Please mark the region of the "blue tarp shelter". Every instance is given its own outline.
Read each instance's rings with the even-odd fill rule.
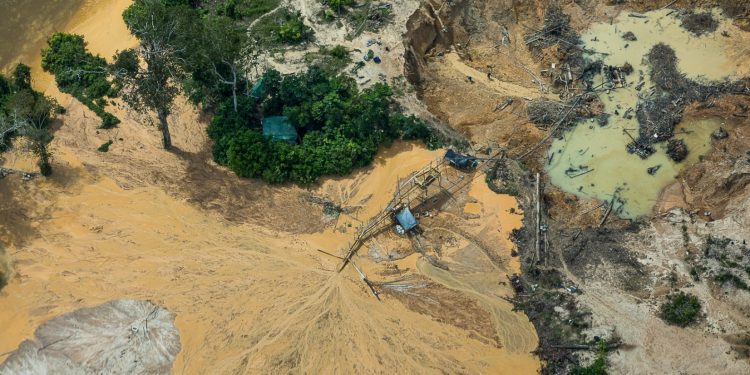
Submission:
[[[399,224],[403,227],[405,231],[409,231],[418,225],[418,222],[408,207],[405,207],[399,211],[395,216]]]
[[[450,148],[446,153],[444,157],[450,164],[457,168],[462,169],[471,169],[475,168],[478,164],[478,160],[473,156],[465,155],[457,153]]]
[[[262,97],[265,93],[265,81],[264,83],[265,78],[261,78],[254,84],[251,90],[251,96],[252,96],[258,99]]]
[[[286,116],[270,116],[272,117],[267,117],[262,120],[263,134],[265,137],[287,142],[293,144],[297,142],[298,135],[295,128]]]

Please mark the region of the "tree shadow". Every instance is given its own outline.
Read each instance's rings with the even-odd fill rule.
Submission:
[[[260,180],[241,178],[228,169],[213,162],[210,142],[206,142],[199,152],[191,153],[174,146],[172,152],[185,162],[185,173],[182,179],[174,182],[188,201],[202,209],[219,213],[224,219],[234,222],[245,222],[249,221],[266,224],[272,221],[274,228],[279,230],[297,233],[307,233],[320,231],[325,226],[322,209],[302,199],[304,189],[292,184],[270,185]]]
[[[9,246],[19,248],[27,245],[29,241],[39,237],[40,220],[48,218],[54,208],[54,200],[60,191],[64,191],[70,193],[81,187],[82,170],[63,164],[57,164],[53,163],[53,175],[47,178],[39,176],[28,179],[19,174],[12,174],[0,179],[0,245]]]

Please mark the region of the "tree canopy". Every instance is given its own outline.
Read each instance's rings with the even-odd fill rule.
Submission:
[[[352,78],[333,74],[312,66],[307,72],[283,76],[275,71],[269,71],[262,78],[265,92],[260,103],[254,98],[243,99],[239,112],[234,112],[229,101],[222,105],[208,128],[209,135],[214,141],[214,156],[217,162],[228,166],[242,177],[260,178],[270,183],[293,182],[303,184],[313,183],[322,175],[343,175],[370,163],[381,145],[390,143],[397,138],[414,139],[431,137],[431,133],[424,123],[415,117],[401,115],[392,97],[391,89],[386,84],[378,84],[360,91]],[[285,115],[299,132],[299,144],[289,144],[264,137],[261,130],[261,117]]]
[[[110,128],[115,126],[121,121],[113,115],[105,111],[106,102],[105,97],[116,97],[119,89],[114,86],[108,78],[109,74],[108,64],[105,59],[88,51],[83,36],[64,33],[55,33],[48,39],[47,47],[42,50],[42,68],[46,71],[54,74],[59,89],[63,92],[71,94],[97,114],[102,119],[101,128]]]
[[[54,113],[59,107],[53,100],[32,89],[30,68],[22,64],[18,64],[9,79],[0,74],[0,151],[5,151],[11,146],[14,138],[21,137],[25,140],[24,145],[28,150],[38,157],[38,164],[41,174],[47,176],[52,173],[51,160],[52,156],[47,147],[53,138],[49,127],[49,122]]]

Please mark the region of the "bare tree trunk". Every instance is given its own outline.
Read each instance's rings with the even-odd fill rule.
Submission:
[[[233,98],[234,112],[236,113],[238,112],[237,93],[237,75],[236,70],[233,65],[232,70],[233,77],[232,86]]]
[[[163,145],[164,149],[169,150],[172,148],[172,143],[171,136],[167,120],[167,112],[163,110],[159,110],[158,115],[160,123],[160,126],[163,138]]]

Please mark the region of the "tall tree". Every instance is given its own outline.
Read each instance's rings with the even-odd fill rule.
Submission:
[[[194,27],[198,18],[194,10],[185,5],[166,6],[162,0],[136,0],[123,14],[124,20],[131,33],[140,40],[140,47],[135,50],[121,51],[115,58],[115,72],[119,81],[123,84],[124,92],[123,98],[136,110],[150,110],[156,113],[161,129],[164,149],[169,149],[173,146],[168,121],[174,100],[179,91],[178,86],[186,76],[190,42],[195,40]],[[142,60],[144,64],[132,63],[136,56]]]
[[[243,50],[247,48],[247,40],[245,31],[230,18],[219,16],[214,16],[203,19],[203,29],[201,35],[203,39],[201,44],[204,48],[202,55],[213,74],[214,79],[220,84],[229,86],[232,94],[234,111],[238,112],[238,102],[237,98],[239,86],[243,84],[247,85],[245,70],[248,62],[243,59],[242,55],[251,55]]]

